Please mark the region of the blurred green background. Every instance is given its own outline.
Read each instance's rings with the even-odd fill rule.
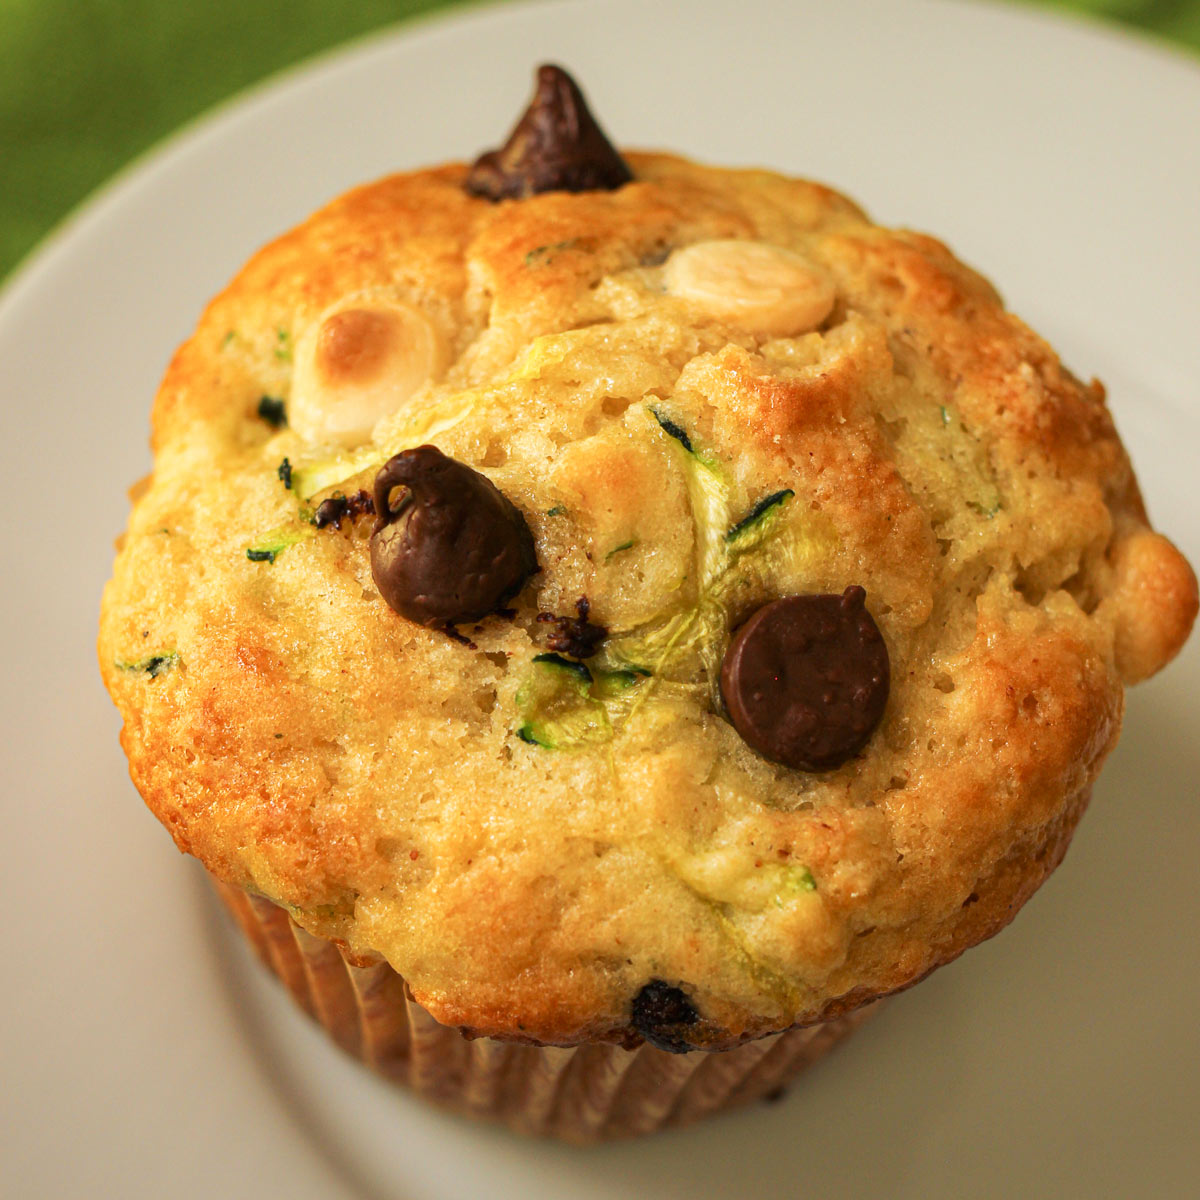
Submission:
[[[0,275],[1,279],[55,224],[119,167],[190,119],[249,84],[317,52],[390,23],[457,6],[456,0],[117,0],[0,0]],[[1200,0],[1019,0],[1130,25],[1200,53]]]

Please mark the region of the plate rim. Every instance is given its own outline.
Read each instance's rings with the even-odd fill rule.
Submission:
[[[219,135],[223,126],[244,118],[244,110],[254,109],[291,88],[307,86],[312,75],[344,68],[344,60],[384,49],[389,41],[439,35],[445,26],[504,18],[513,13],[540,8],[566,10],[621,2],[617,0],[451,0],[443,7],[398,18],[330,46],[259,78],[193,115],[126,161],[64,213],[0,280],[0,327],[30,284],[30,279],[58,260],[76,236],[84,236],[142,182],[140,178],[168,168],[194,144]],[[1200,54],[1154,31],[1126,24],[1094,11],[1053,7],[1033,0],[903,0],[910,5],[934,11],[940,8],[959,10],[986,9],[995,14],[1036,25],[1047,25],[1119,50],[1132,51],[1190,78],[1200,101]],[[722,0],[701,0],[719,7]]]
[[[394,41],[408,40],[414,33],[411,22],[403,21],[358,37],[277,73],[244,90],[189,122],[136,158],[72,211],[19,265],[0,290],[0,337],[11,317],[18,312],[27,292],[36,289],[43,272],[53,272],[72,256],[77,245],[86,243],[125,202],[157,169],[170,167],[189,146],[221,136],[227,122],[262,100],[262,93],[277,93],[291,87],[303,88],[312,74],[324,70],[343,70],[348,61],[380,42],[380,49]],[[439,31],[482,16],[505,18],[510,12],[552,6],[566,10],[604,3],[608,0],[529,0],[516,4],[502,4],[489,0],[481,4],[461,4],[429,15],[427,23]],[[977,6],[964,0],[910,0],[910,4],[928,9],[950,7],[961,10]],[[1047,18],[1060,27],[1078,24],[1056,12],[1033,10],[1037,18]],[[1011,5],[987,0],[978,6],[1002,10],[1007,16],[1030,14]],[[1101,34],[1125,43],[1126,34],[1106,26]],[[186,871],[180,873],[180,890],[190,889]],[[139,408],[144,429],[146,405]],[[224,992],[225,984],[219,980],[214,986]],[[1200,647],[1194,643],[1191,649],[1194,658]],[[1200,87],[1200,73],[1191,80]]]

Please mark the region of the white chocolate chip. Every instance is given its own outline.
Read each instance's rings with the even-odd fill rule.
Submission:
[[[442,372],[446,352],[441,337],[426,316],[402,301],[373,299],[344,303],[325,313],[297,342],[291,394],[287,409],[289,425],[303,438],[311,442],[352,444],[367,440],[378,420],[397,411],[421,386]]]
[[[716,319],[736,325],[754,334],[779,337],[793,336],[816,329],[832,310],[835,298],[832,282],[800,254],[782,248],[743,240],[717,240],[693,244],[673,253],[663,268],[667,290],[676,297],[699,308]]]

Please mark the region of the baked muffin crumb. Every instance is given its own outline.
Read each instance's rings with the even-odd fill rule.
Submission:
[[[1099,383],[1083,384],[1000,301],[992,286],[928,236],[880,227],[830,188],[761,171],[722,170],[659,154],[624,154],[633,179],[607,190],[498,199],[469,194],[462,163],[391,177],[347,194],[253,257],[175,355],[153,408],[155,475],[137,500],[104,602],[99,655],[136,785],[180,846],[223,880],[283,906],[303,928],[365,961],[387,959],[437,1021],[481,1033],[556,1045],[652,1038],[711,1049],[838,1014],[909,984],[1003,926],[1059,861],[1121,722],[1122,686],[1154,674],[1180,649],[1197,611],[1196,578],[1171,543],[1151,530]],[[728,719],[717,682],[732,634],[763,605],[789,595],[840,595],[859,587],[890,658],[890,688],[879,724],[855,756],[827,770],[792,770],[751,748]],[[426,444],[490,483],[528,526],[538,567],[489,611],[471,610],[454,637],[394,612],[372,572],[367,497],[384,462]]]

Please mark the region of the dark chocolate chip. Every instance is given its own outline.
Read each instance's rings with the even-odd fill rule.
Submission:
[[[686,995],[680,988],[655,979],[643,986],[633,1000],[631,1018],[632,1027],[651,1045],[671,1053],[686,1053],[695,1047],[687,1040],[686,1031],[700,1020],[700,1016]]]
[[[595,654],[608,632],[606,628],[589,622],[590,603],[585,595],[576,602],[577,617],[573,618],[542,612],[538,614],[537,621],[551,624],[554,628],[546,642],[549,649],[577,659],[585,659]]]
[[[371,539],[371,573],[386,602],[400,615],[425,626],[457,624],[477,620],[496,610],[517,593],[537,565],[533,538],[519,510],[482,474],[427,445],[395,455],[378,472],[373,489],[376,519]],[[394,506],[391,499],[398,488],[402,490]]]
[[[595,121],[577,84],[564,70],[551,64],[538,67],[535,95],[502,148],[484,153],[475,161],[463,185],[469,193],[495,201],[507,198],[520,198],[548,191],[569,191],[614,190],[633,180],[632,172]]]
[[[314,513],[313,521],[317,528],[325,528],[331,525],[339,530],[342,522],[345,518],[352,520],[362,514],[375,512],[374,503],[371,496],[363,489],[348,497],[338,493],[321,502]]]
[[[292,484],[292,475],[293,469],[289,459],[285,456],[277,468],[277,476],[286,488],[290,489]]]
[[[772,602],[757,611],[735,634],[723,662],[720,680],[721,694],[735,729],[750,746],[771,760],[796,769],[819,771],[839,766],[862,750],[881,720],[887,701],[890,678],[888,653],[882,635],[865,606],[865,590],[854,585],[842,595],[792,595]]]
[[[340,525],[346,514],[346,501],[344,496],[334,496],[322,501],[315,511],[314,522],[317,528],[325,528],[330,525],[340,529]]]

